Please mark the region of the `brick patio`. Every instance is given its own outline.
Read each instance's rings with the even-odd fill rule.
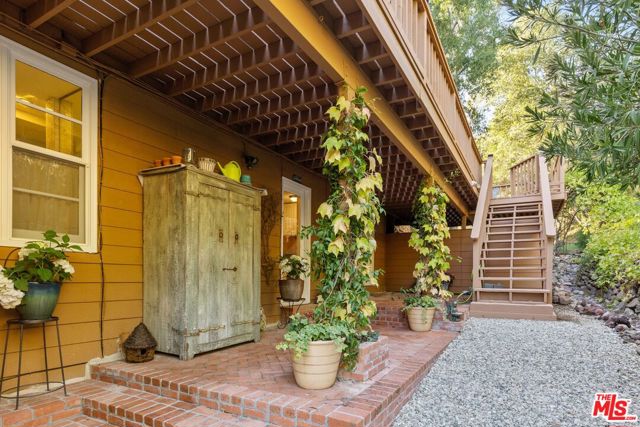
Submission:
[[[283,331],[266,331],[260,342],[241,345],[202,355],[190,361],[180,361],[172,356],[160,355],[152,362],[141,364],[118,362],[93,367],[93,379],[70,385],[70,396],[65,399],[60,392],[23,401],[20,410],[13,412],[12,401],[3,401],[0,407],[0,427],[45,425],[64,426],[89,426],[108,425],[132,427],[242,426],[386,426],[390,424],[435,360],[457,334],[449,331],[433,331],[426,333],[415,333],[403,328],[381,328],[380,333],[387,337],[388,365],[366,382],[342,380],[328,390],[310,391],[296,387],[288,354],[276,351],[273,346],[281,339]]]

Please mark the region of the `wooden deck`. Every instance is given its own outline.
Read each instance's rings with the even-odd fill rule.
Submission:
[[[27,37],[48,46],[89,68],[126,78],[186,108],[199,118],[228,128],[312,170],[321,171],[323,162],[322,136],[329,126],[324,110],[336,99],[343,85],[368,87],[367,99],[372,101],[374,118],[368,130],[371,145],[384,157],[382,169],[385,185],[383,201],[388,212],[407,219],[414,195],[423,176],[432,176],[451,198],[448,214],[451,225],[459,225],[477,203],[477,190],[473,184],[480,181],[481,159],[468,124],[430,14],[426,0],[289,0],[285,2],[272,0],[145,0],[109,2],[102,0],[9,0],[0,3],[2,33],[12,37]]]

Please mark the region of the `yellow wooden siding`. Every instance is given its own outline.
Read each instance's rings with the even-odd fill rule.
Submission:
[[[412,286],[415,280],[412,274],[417,257],[417,253],[408,246],[409,233],[386,234],[385,243],[386,250],[385,263],[385,290],[390,291],[398,291],[403,288],[408,288]],[[451,261],[451,268],[449,272],[455,277],[453,290],[457,292],[468,289],[471,285],[472,243],[470,236],[471,229],[452,229],[450,238],[445,240],[445,244],[450,247],[454,260]],[[456,261],[459,256],[460,262]]]
[[[128,334],[142,318],[142,292],[143,282],[142,259],[142,188],[137,177],[139,170],[152,166],[154,159],[181,153],[184,147],[194,147],[198,156],[212,157],[224,164],[233,159],[242,164],[242,155],[245,151],[260,158],[257,168],[242,171],[251,175],[254,184],[279,195],[281,191],[281,176],[291,177],[295,174],[302,177],[302,183],[312,188],[312,212],[327,196],[327,186],[324,179],[265,149],[247,144],[239,137],[191,117],[168,104],[162,99],[117,78],[108,77],[104,91],[103,114],[103,167],[100,206],[100,228],[103,246],[101,254],[75,254],[70,257],[76,269],[74,280],[63,285],[59,303],[54,314],[60,317],[64,361],[67,366],[74,365],[67,372],[68,378],[84,374],[81,364],[100,355],[100,319],[102,307],[102,321],[104,354],[115,353],[119,341]],[[25,336],[24,370],[31,372],[44,368],[41,329],[29,329]],[[270,322],[279,320],[278,288],[276,281],[269,285],[262,281],[261,301]],[[7,358],[9,374],[14,374],[17,366],[18,335],[15,331],[11,336]],[[270,237],[269,249],[274,259],[280,255],[280,225],[278,221]],[[47,326],[48,355],[54,366],[57,362],[54,328]],[[0,310],[0,340],[4,340],[6,331],[5,320],[17,316],[14,311]],[[4,259],[12,248],[0,247],[0,258]],[[104,291],[104,301],[101,308],[101,296]]]

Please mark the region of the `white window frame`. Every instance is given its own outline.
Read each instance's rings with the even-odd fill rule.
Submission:
[[[312,190],[308,187],[285,177],[282,177],[281,202],[281,215],[280,246],[280,255],[283,256],[284,252],[284,196],[285,192],[290,192],[299,196],[299,211],[300,229],[311,225],[311,204]],[[300,251],[299,255],[308,258],[311,248],[311,243],[309,238],[300,239]],[[304,300],[303,304],[307,304],[311,302],[310,289],[311,291],[311,280],[309,276],[304,279],[304,287],[303,296]],[[283,300],[281,302],[282,307],[288,305]]]
[[[72,241],[86,252],[97,252],[98,228],[98,153],[97,145],[98,123],[98,87],[97,80],[8,39],[0,36],[0,113],[0,177],[0,246],[18,247],[33,239],[13,237],[12,211],[12,152],[14,147],[60,160],[66,160],[84,167],[85,177],[81,187],[84,191],[84,242]],[[15,61],[20,61],[82,88],[82,158],[21,142],[15,140]]]

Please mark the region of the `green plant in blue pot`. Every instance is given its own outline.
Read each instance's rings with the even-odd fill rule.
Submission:
[[[29,242],[18,251],[18,259],[13,266],[0,271],[0,304],[5,308],[16,308],[22,320],[44,320],[50,318],[58,300],[62,283],[71,279],[75,271],[73,267],[68,260],[66,252],[82,250],[78,245],[71,245],[69,235],[59,236],[55,231],[50,230],[43,233],[43,240]]]

